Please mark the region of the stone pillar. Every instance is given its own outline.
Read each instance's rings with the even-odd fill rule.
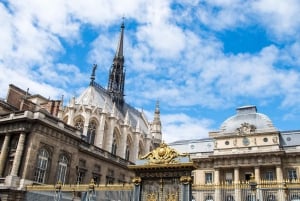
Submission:
[[[220,184],[220,173],[219,169],[215,169],[214,174],[214,184]]]
[[[240,182],[239,173],[239,169],[240,168],[236,167],[234,169],[234,183],[236,183],[236,184]]]
[[[255,166],[254,169],[254,173],[255,181],[257,184],[260,183],[261,178],[260,173],[260,168],[259,166]],[[257,188],[256,192],[255,193],[255,198],[258,200],[263,200],[261,199],[262,197],[262,193],[261,189]]]
[[[241,201],[241,193],[240,182],[239,171],[239,167],[235,167],[234,170],[234,177],[235,193],[235,200],[237,201]]]
[[[118,153],[118,157],[119,156],[123,158],[125,158],[125,154],[127,145],[127,141],[128,127],[130,126],[126,125],[122,125],[121,127],[122,131],[120,142],[120,146],[119,144],[120,148]]]
[[[6,134],[2,147],[0,157],[0,177],[3,177],[5,165],[6,163],[7,156],[9,149],[10,135],[8,134]]]
[[[95,138],[95,146],[100,147],[98,148],[103,148],[103,139],[104,135],[108,134],[106,133],[105,132],[105,123],[106,117],[105,113],[101,113],[100,117],[99,128],[98,126]]]
[[[22,132],[19,137],[17,148],[16,150],[14,159],[11,172],[10,175],[14,176],[18,176],[19,166],[20,168],[21,159],[23,152],[25,141],[25,137],[26,137],[25,133]]]
[[[106,141],[104,143],[104,149],[109,152],[111,152],[112,145],[113,141],[113,136],[115,127],[115,123],[116,119],[113,117],[109,117],[109,125],[108,132],[104,134],[106,135],[105,137]]]
[[[258,166],[257,165],[254,169],[254,173],[255,181],[258,182],[260,181],[260,167]]]
[[[86,111],[84,117],[84,124],[82,136],[83,134],[86,138],[87,136],[88,128],[90,121],[91,110],[87,108],[86,107]]]
[[[140,156],[139,155],[139,150],[140,152],[139,148],[140,150],[139,143],[139,134],[136,132],[134,132],[133,135],[134,140],[132,141],[134,141],[133,144],[133,152],[134,150],[133,155],[133,160],[134,162],[138,160]]]
[[[215,192],[215,201],[221,201],[221,195],[220,186],[217,185],[220,185],[220,171],[219,169],[215,169],[214,174],[214,184],[216,185]]]
[[[282,170],[281,166],[276,166],[276,177],[277,181],[282,182],[283,181],[283,177]]]

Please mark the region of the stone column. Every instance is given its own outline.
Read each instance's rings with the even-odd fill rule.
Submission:
[[[283,182],[283,177],[282,170],[281,166],[276,166],[276,177],[277,181],[282,182]]]
[[[18,176],[19,166],[20,168],[21,159],[23,152],[25,141],[25,135],[26,137],[25,133],[22,132],[19,137],[17,148],[16,150],[14,159],[12,169],[10,175],[14,176]]]
[[[239,173],[239,169],[240,168],[236,167],[234,169],[234,183],[236,184],[240,182]]]
[[[123,157],[121,158],[125,158],[125,154],[127,145],[127,141],[128,127],[130,126],[126,125],[122,125],[121,127],[122,131],[120,132],[122,132],[120,142],[120,146],[119,144],[120,148],[118,154],[118,156]]]
[[[219,184],[220,182],[220,173],[219,169],[215,169],[214,174],[214,184]]]
[[[239,171],[239,167],[235,167],[234,170],[234,177],[235,193],[235,200],[237,201],[241,201],[241,195],[240,182]]]
[[[254,169],[254,173],[255,181],[258,182],[260,181],[260,167],[258,166],[257,165]]]
[[[216,185],[215,192],[215,201],[221,201],[221,194],[220,187],[217,185],[220,185],[220,171],[219,169],[215,169],[214,174],[214,184]]]
[[[107,135],[107,133],[105,133],[105,122],[106,118],[105,113],[101,113],[100,118],[99,126],[98,126],[95,138],[95,146],[100,147],[98,148],[103,148],[103,139],[104,135]]]
[[[6,134],[2,147],[1,151],[0,160],[0,177],[3,177],[3,174],[6,162],[7,156],[9,149],[10,135],[8,134]]]
[[[103,143],[104,146],[103,146],[106,151],[111,152],[113,140],[113,136],[115,127],[116,118],[113,117],[109,117],[109,123],[108,123],[109,125],[108,132],[104,134],[106,135],[105,137],[106,141],[104,143],[103,141],[104,145]]]
[[[255,166],[254,171],[255,182],[258,184],[259,184],[261,179],[260,172],[260,168],[259,166]],[[261,189],[257,188],[256,192],[255,193],[255,198],[258,200],[263,200],[261,199],[262,197],[262,193]]]

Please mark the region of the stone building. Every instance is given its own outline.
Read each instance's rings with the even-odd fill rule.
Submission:
[[[228,188],[233,185],[250,182],[252,176],[257,184],[264,182],[277,182],[282,186],[282,182],[299,181],[300,167],[300,131],[280,131],[276,129],[268,116],[257,112],[256,106],[244,106],[237,109],[237,113],[223,122],[218,131],[209,132],[209,138],[192,140],[185,140],[171,143],[170,146],[181,152],[189,152],[198,169],[193,172],[195,190],[196,186],[228,184]],[[228,193],[223,197],[215,191],[205,194],[204,191],[194,191],[195,200],[247,200],[241,196],[241,191],[236,190]],[[270,200],[280,200],[280,194],[275,190],[269,193]],[[295,190],[293,196],[298,196],[296,191],[300,192],[299,187]],[[260,200],[269,200],[263,198]]]
[[[124,89],[125,79],[123,47],[124,24],[122,24],[118,46],[109,75],[107,90],[95,82],[96,65],[94,65],[89,85],[78,98],[72,98],[69,104],[63,107],[63,100],[50,100],[40,95],[29,94],[29,88],[26,91],[10,84],[6,99],[0,99],[0,199],[5,200],[21,200],[24,195],[24,187],[29,184],[53,184],[60,182],[67,184],[74,184],[89,183],[91,179],[100,184],[130,183],[133,174],[126,166],[130,164],[134,164],[139,155],[143,155],[159,145],[162,137],[161,132],[160,112],[158,102],[155,107],[154,120],[150,123],[143,112],[136,109],[124,101]]]

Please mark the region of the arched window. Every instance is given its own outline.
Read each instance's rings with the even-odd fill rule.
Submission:
[[[80,130],[81,134],[83,133],[84,123],[84,122],[82,118],[78,118],[80,119],[77,119],[74,126],[79,130]]]
[[[112,154],[117,155],[118,147],[119,143],[118,142],[119,133],[117,129],[114,130],[112,145],[111,150],[111,152]]]
[[[113,139],[112,147],[111,152],[112,154],[116,155],[117,148],[117,144],[116,139]]]
[[[34,181],[41,183],[44,183],[45,181],[46,176],[47,172],[47,169],[49,161],[49,154],[47,150],[43,148],[38,153],[37,162],[34,177]]]
[[[139,145],[138,156],[140,157],[144,155],[145,154],[144,151],[143,145],[141,141],[140,141]]]
[[[63,185],[65,182],[67,172],[68,164],[68,158],[64,155],[62,155],[59,160],[57,173],[57,177],[56,181],[59,182],[61,182]]]
[[[94,144],[94,141],[96,133],[97,124],[96,122],[92,120],[89,124],[88,127],[87,138],[87,142],[91,144]]]
[[[126,146],[125,155],[125,159],[128,160],[129,160],[130,156],[130,149],[129,145]]]
[[[132,147],[131,139],[130,136],[127,136],[126,146],[125,153],[125,158],[126,160],[130,160],[130,150]]]

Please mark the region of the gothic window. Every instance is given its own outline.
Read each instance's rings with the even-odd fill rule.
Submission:
[[[114,155],[118,154],[117,153],[118,144],[117,141],[117,136],[115,132],[114,131],[113,137],[113,141],[111,149],[111,153]]]
[[[74,126],[79,130],[80,130],[81,134],[83,133],[84,123],[83,119],[79,118],[78,121],[77,119]]]
[[[37,161],[34,177],[34,181],[41,183],[44,183],[45,181],[49,160],[49,154],[47,150],[43,148],[39,151]]]
[[[89,124],[88,127],[87,138],[87,142],[91,144],[94,144],[94,140],[95,138],[97,125],[95,121],[92,120]]]
[[[57,173],[57,177],[56,181],[59,182],[61,182],[63,185],[65,182],[67,172],[68,164],[68,160],[66,156],[64,155],[62,155],[59,160]]]
[[[142,142],[139,143],[139,148],[138,155],[139,157],[144,155],[145,154],[144,151]]]
[[[114,155],[116,155],[117,145],[116,139],[113,140],[113,141],[111,153]]]
[[[129,145],[126,146],[125,155],[125,159],[128,160],[129,160],[130,155],[130,151],[129,148],[130,150]]]
[[[130,160],[130,148],[132,147],[131,144],[130,138],[128,136],[127,141],[125,152],[125,158],[126,160]]]

